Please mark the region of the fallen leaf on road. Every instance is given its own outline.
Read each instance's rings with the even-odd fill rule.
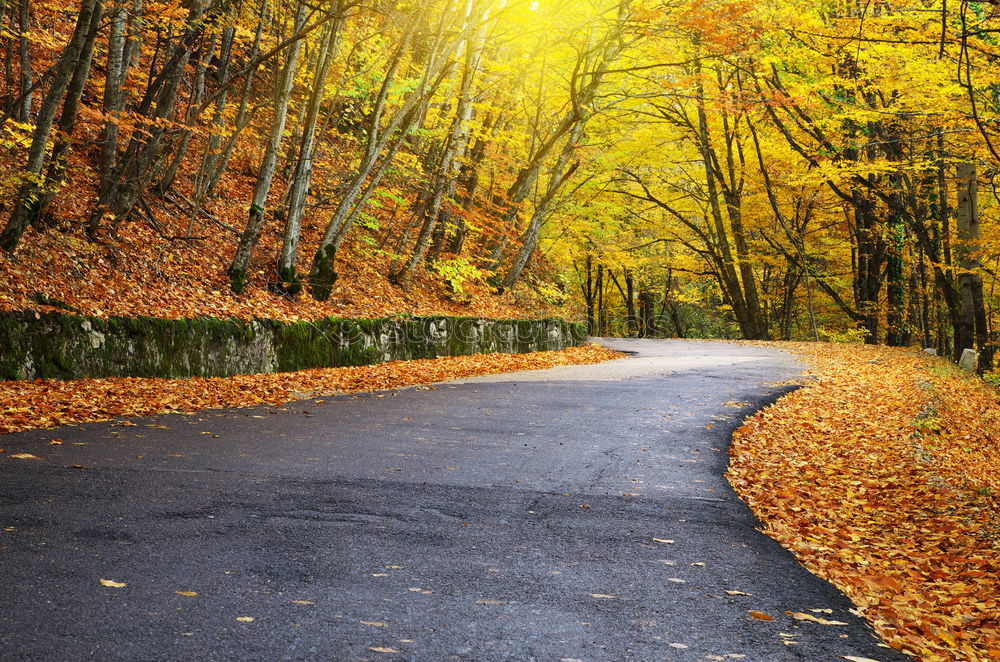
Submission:
[[[786,611],[786,614],[797,620],[812,622],[824,625],[835,626],[844,626],[849,624],[839,621],[825,619],[801,612],[796,612]]]
[[[591,594],[590,593],[591,597],[602,599],[615,599],[617,596],[609,594],[605,594],[595,593],[596,594]]]
[[[752,594],[737,590],[726,590],[725,593],[731,596],[751,596]]]
[[[253,622],[254,618],[253,617],[245,616],[241,616],[236,618],[237,621],[242,622]]]
[[[360,621],[361,624],[363,625],[375,627],[388,627],[388,624],[384,622],[361,621]]]
[[[689,648],[689,646],[685,644],[681,643],[670,643],[669,646],[676,649],[685,649]]]
[[[29,453],[15,453],[17,454],[12,454],[7,457],[18,459],[43,460],[41,458]]]
[[[127,583],[118,582],[113,580],[105,579],[99,579],[100,584],[106,587],[117,588],[122,588],[127,586]]]
[[[396,649],[385,647],[370,647],[367,649],[374,652],[383,653],[401,653],[401,651]]]
[[[842,656],[842,658],[851,662],[880,662],[871,658],[856,656]]]
[[[505,601],[491,600],[478,600],[475,604],[482,605],[503,605],[508,603]]]
[[[313,605],[314,603],[315,602],[304,600],[292,600],[291,602],[292,604],[307,605]]]
[[[653,541],[660,543],[667,544],[673,544],[676,542],[675,541],[671,539],[653,538]]]
[[[175,591],[176,594],[181,596],[190,597],[195,597],[199,596],[197,592],[189,591]]]
[[[772,621],[774,620],[774,618],[763,612],[752,610],[748,612],[751,618],[759,620]]]

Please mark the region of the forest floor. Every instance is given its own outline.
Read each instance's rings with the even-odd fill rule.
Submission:
[[[485,273],[466,261],[448,262],[447,280],[432,268],[418,268],[406,288],[391,284],[386,276],[393,262],[389,234],[363,228],[345,243],[337,262],[338,277],[329,301],[317,302],[305,292],[294,298],[271,292],[276,281],[274,258],[281,244],[281,227],[269,217],[251,262],[243,294],[232,293],[226,269],[234,254],[245,211],[243,205],[215,202],[211,208],[220,227],[199,216],[194,224],[188,216],[158,207],[158,228],[144,222],[129,222],[120,227],[115,237],[102,235],[96,242],[86,240],[70,210],[59,208],[60,223],[40,231],[29,228],[13,256],[0,252],[0,311],[66,312],[103,318],[145,316],[174,319],[206,316],[246,320],[255,318],[294,321],[326,317],[377,318],[400,314],[477,316],[498,319],[558,317],[575,318],[581,316],[568,293],[550,285],[538,286],[530,276],[501,294],[485,281]],[[322,229],[308,223],[303,229],[303,246],[310,246]],[[310,253],[303,249],[299,254],[298,274],[308,274]],[[238,190],[225,199],[242,199]],[[543,259],[534,268],[546,270]]]
[[[752,417],[733,435],[729,481],[764,523],[764,531],[794,553],[805,567],[835,584],[850,597],[888,643],[926,662],[942,660],[1000,660],[1000,396],[994,388],[944,359],[909,350],[855,345],[780,343],[805,359],[811,368],[803,387]]]

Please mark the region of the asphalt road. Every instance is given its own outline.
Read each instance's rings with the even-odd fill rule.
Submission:
[[[834,662],[853,655],[886,662],[909,659],[880,645],[841,594],[797,565],[790,555],[755,529],[756,521],[725,482],[726,444],[739,419],[779,396],[800,367],[791,356],[766,348],[680,341],[613,341],[611,345],[638,353],[618,362],[455,382],[384,393],[321,398],[282,407],[136,419],[134,425],[98,424],[0,437],[0,591],[0,660],[404,660],[699,661],[718,660]],[[785,611],[810,613],[848,625],[826,625],[792,620]],[[33,452],[42,461],[10,459],[15,452]],[[771,621],[751,618],[751,609],[774,617]]]

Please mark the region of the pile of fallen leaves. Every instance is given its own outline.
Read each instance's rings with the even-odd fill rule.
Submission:
[[[146,378],[114,378],[65,381],[50,380],[0,382],[0,433],[119,418],[224,407],[249,407],[263,404],[278,405],[297,399],[339,393],[383,390],[452,379],[522,370],[535,370],[561,365],[597,363],[622,358],[620,353],[594,344],[564,350],[519,354],[497,353],[394,362],[368,366],[304,370],[297,372],[212,378],[168,379]]]
[[[1000,492],[1000,406],[997,392],[980,379],[957,370],[948,361],[911,351],[884,347],[800,344],[792,346],[810,362],[815,380],[747,421],[733,438],[729,480],[765,525],[763,530],[793,552],[806,567],[847,593],[887,643],[924,661],[952,660],[981,661],[1000,659],[1000,523],[997,496]]]

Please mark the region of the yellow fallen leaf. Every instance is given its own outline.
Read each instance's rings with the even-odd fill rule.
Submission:
[[[241,616],[236,618],[237,621],[242,622],[253,622],[254,618],[253,617],[245,616]]]
[[[842,656],[842,658],[851,662],[880,662],[871,658],[856,656]]]
[[[726,590],[725,593],[731,596],[751,596],[751,594],[742,591],[736,590]]]
[[[654,536],[653,541],[665,544],[673,544],[676,542],[675,541],[671,539],[667,539],[655,538]]]
[[[43,460],[41,458],[29,453],[15,453],[17,454],[12,454],[7,457],[17,459]]]
[[[313,605],[314,603],[315,602],[304,600],[295,600],[291,601],[292,604],[307,605]]]
[[[774,619],[766,613],[754,610],[748,612],[751,617],[758,620],[773,621]]]
[[[367,649],[374,652],[385,653],[401,653],[401,651],[392,648],[384,647],[370,647]]]
[[[595,593],[596,594],[591,594],[590,593],[591,597],[602,599],[615,599],[617,596],[609,594],[605,594]]]
[[[102,578],[99,581],[101,585],[107,587],[118,588],[122,588],[128,585],[124,583]]]
[[[175,591],[176,594],[181,596],[190,597],[195,597],[199,596],[197,592],[189,591]]]
[[[801,612],[796,612],[786,611],[786,614],[797,620],[812,622],[824,625],[835,626],[844,626],[849,624],[844,622],[815,617],[815,616]]]

